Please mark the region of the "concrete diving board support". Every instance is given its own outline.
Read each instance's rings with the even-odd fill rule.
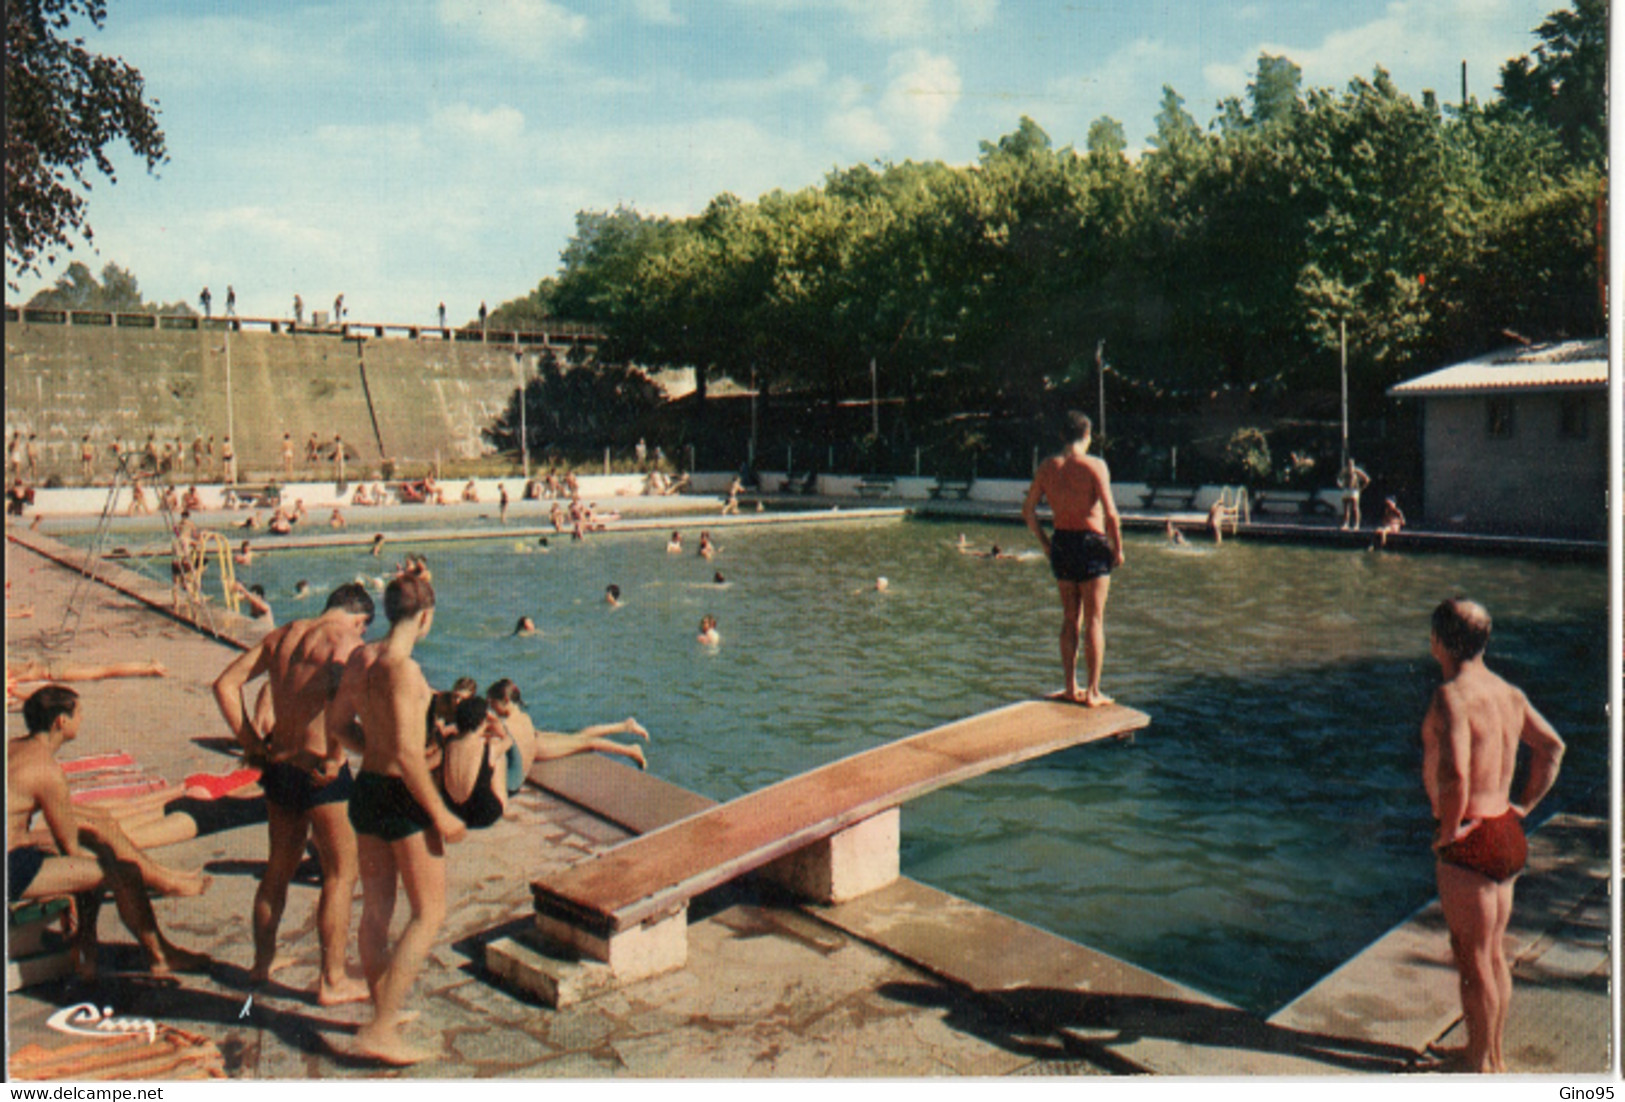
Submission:
[[[899,876],[900,805],[936,789],[1084,743],[1128,736],[1151,722],[1146,714],[1118,705],[1089,709],[1052,700],[1024,701],[923,732],[848,757],[719,805],[706,807],[593,855],[565,870],[533,882],[539,955],[510,940],[488,946],[487,963],[494,971],[558,1006],[572,984],[527,979],[538,961],[515,959],[518,950],[531,957],[562,954],[597,963],[602,974],[589,985],[635,980],[683,967],[687,953],[687,905],[696,895],[757,870],[818,903],[842,903],[893,883]]]

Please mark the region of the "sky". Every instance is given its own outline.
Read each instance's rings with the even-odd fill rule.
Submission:
[[[123,58],[143,73],[166,135],[169,160],[152,175],[120,145],[116,186],[98,177],[87,208],[95,249],[80,243],[40,277],[21,280],[22,302],[79,260],[97,272],[110,261],[134,272],[148,301],[195,301],[207,284],[219,309],[231,284],[243,316],[290,316],[295,292],[308,310],[327,309],[341,292],[352,322],[431,323],[442,300],[453,324],[526,293],[556,271],[579,211],[631,206],[644,213],[688,217],[724,191],[751,202],[772,189],[798,190],[852,164],[928,159],[963,165],[1029,115],[1061,146],[1085,147],[1089,123],[1105,115],[1121,121],[1132,150],[1145,146],[1166,83],[1203,126],[1222,98],[1243,96],[1260,52],[1288,56],[1303,69],[1305,87],[1341,87],[1382,65],[1406,93],[1457,101],[1464,59],[1471,96],[1492,98],[1503,61],[1534,50],[1534,29],[1561,0],[1136,0],[407,0],[258,4],[205,0],[112,0],[104,30],[88,32],[90,49]]]

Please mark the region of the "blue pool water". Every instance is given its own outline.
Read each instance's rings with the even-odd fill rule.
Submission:
[[[1419,776],[1418,724],[1438,674],[1428,654],[1428,614],[1439,599],[1459,592],[1484,602],[1497,619],[1490,664],[1521,684],[1571,743],[1561,782],[1542,813],[1577,800],[1607,779],[1607,575],[1603,567],[1428,554],[1410,556],[1239,542],[1171,550],[1158,539],[1132,537],[1110,598],[1106,690],[1153,718],[1133,743],[1086,746],[940,792],[909,805],[902,816],[904,873],[1262,1012],[1278,1007],[1427,901],[1433,893],[1428,811]],[[538,553],[517,539],[423,547],[434,571],[440,611],[418,653],[432,683],[514,676],[540,726],[566,729],[634,714],[652,731],[649,766],[660,777],[723,800],[884,741],[1059,687],[1056,594],[1042,560],[988,562],[955,553],[954,537],[1036,551],[1019,527],[896,522],[721,530],[717,561],[664,554],[665,533],[614,535]],[[292,584],[307,577],[317,591],[384,566],[358,549],[262,554],[244,576],[265,585],[282,617],[303,614]],[[711,651],[693,641],[701,615],[717,615],[724,643]],[[607,583],[619,584],[627,607],[611,610],[601,599]],[[536,619],[539,637],[510,636],[519,614]],[[684,521],[685,543],[697,543],[699,524]]]

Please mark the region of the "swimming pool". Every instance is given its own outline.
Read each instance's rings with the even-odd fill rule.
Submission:
[[[1111,595],[1106,690],[1153,717],[1135,743],[1087,746],[928,796],[903,811],[903,871],[912,876],[1262,1012],[1274,1010],[1433,895],[1428,811],[1419,776],[1418,724],[1437,675],[1427,651],[1427,616],[1439,598],[1459,592],[1484,602],[1497,619],[1490,663],[1520,683],[1571,743],[1562,778],[1543,814],[1607,778],[1607,579],[1604,567],[1431,554],[1407,556],[1240,542],[1179,549],[1132,535]],[[664,554],[664,532],[554,542],[548,554],[519,539],[423,548],[433,566],[440,611],[418,654],[433,683],[514,676],[539,724],[564,729],[634,714],[651,729],[650,770],[711,797],[723,800],[880,742],[1058,687],[1057,599],[1042,560],[995,562],[956,554],[954,537],[1033,550],[1019,527],[895,522],[718,530],[718,560]],[[307,577],[318,592],[382,565],[360,549],[262,554],[243,575],[265,585],[282,617],[301,614],[292,584]],[[701,615],[717,615],[724,643],[711,651],[693,641]],[[536,619],[540,636],[510,636],[521,613]],[[625,608],[610,609],[601,598],[607,583],[620,585]],[[696,543],[700,523],[684,521],[685,543]]]

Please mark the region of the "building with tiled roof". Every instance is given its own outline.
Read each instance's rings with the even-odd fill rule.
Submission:
[[[1422,402],[1423,522],[1429,527],[1476,531],[1605,539],[1608,530],[1609,364],[1606,340],[1586,340],[1513,347],[1440,369],[1388,388],[1389,397]]]

